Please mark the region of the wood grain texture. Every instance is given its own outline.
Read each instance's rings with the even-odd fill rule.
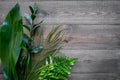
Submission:
[[[117,65],[118,61],[117,59],[107,59],[105,60],[98,61],[86,60],[82,61],[78,61],[74,67],[73,66],[72,72],[77,73],[117,73],[118,71],[118,63]]]
[[[109,60],[113,59],[114,60],[119,60],[120,58],[120,50],[61,50],[60,52],[61,54],[66,56],[79,58],[78,61],[78,62],[91,61],[96,61]]]
[[[92,73],[90,74],[72,74],[71,78],[68,80],[119,80],[118,75],[114,73]]]
[[[34,2],[38,1],[36,2],[41,1],[114,1],[112,0],[0,0],[1,1],[11,2],[12,1],[25,2],[29,2],[27,1]],[[113,0],[116,1],[120,1],[118,0]]]
[[[118,50],[63,50],[60,52],[67,56],[71,57],[75,57],[79,58],[77,62],[73,68],[72,71],[74,73],[108,73],[112,72],[113,73],[117,73],[119,72],[120,64],[118,64],[120,60],[119,57],[120,59],[120,51]]]
[[[66,24],[61,26],[66,29],[65,33],[66,31],[65,40],[68,42],[64,44],[66,46],[63,48],[70,50],[116,50],[120,49],[120,26],[118,25],[82,25],[70,24]],[[48,25],[44,24],[46,25],[42,25],[45,29],[45,34],[46,34],[50,31],[52,27],[56,26],[58,25]]]
[[[39,2],[40,1],[36,2],[39,8],[39,10],[38,19],[35,21],[39,21],[39,19],[43,19],[47,22],[44,23],[51,24],[61,23],[64,24],[64,23],[71,24],[120,24],[120,1],[45,1]],[[14,5],[15,5],[16,2],[5,2],[1,1],[0,3],[0,7],[1,11],[0,10],[0,15],[4,17],[6,12]],[[34,4],[34,2],[20,2],[23,13],[28,12],[28,6]],[[6,5],[8,6],[3,6]]]
[[[61,53],[67,56],[79,58],[72,70],[72,75],[69,80],[120,80],[119,74],[120,74],[120,37],[120,1],[118,0],[68,0],[33,0],[4,0],[0,0],[0,25],[5,17],[5,16],[9,9],[13,7],[17,1],[19,2],[21,6],[22,13],[24,16],[24,13],[29,13],[28,6],[34,4],[34,1],[37,3],[39,9],[38,12],[38,19],[36,19],[36,23],[43,19],[45,20],[43,25],[42,25],[45,29],[45,36],[46,36],[53,26],[57,26],[59,24],[63,24],[62,28],[66,28],[65,40],[64,45],[65,45],[64,49],[61,50]],[[0,75],[0,80],[2,80],[2,75]]]

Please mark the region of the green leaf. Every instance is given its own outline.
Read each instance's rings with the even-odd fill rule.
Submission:
[[[24,29],[25,27],[30,33],[30,27],[26,25],[23,25]]]
[[[22,42],[20,46],[22,50],[23,49],[24,51],[28,51],[27,50],[25,42]]]
[[[32,26],[35,27],[43,23],[44,21],[45,20],[41,20],[40,22]]]
[[[29,6],[29,8],[32,14],[34,13],[34,8],[33,10],[32,6]]]
[[[34,20],[36,17],[36,15],[34,14],[31,15],[32,20]]]
[[[34,6],[29,6],[29,8],[32,14],[31,15],[32,20],[34,20],[36,18],[37,8],[36,4],[35,2]]]
[[[77,60],[77,58],[73,58],[62,56],[55,56],[54,58],[51,56],[49,56],[47,60],[46,58],[46,65],[50,64],[49,65],[51,64],[52,66],[53,64],[52,68],[48,68],[47,70],[44,70],[39,73],[39,80],[52,80],[50,79],[57,80],[68,80],[68,76],[71,74],[70,70],[72,65],[70,64],[73,63],[71,64],[75,63]]]
[[[41,22],[42,24],[44,20],[41,21],[37,24],[34,25],[31,31],[31,36],[35,35],[36,31],[40,26]]]
[[[32,20],[31,16],[29,14],[25,14],[25,17],[27,21],[28,21],[31,25],[33,21]]]
[[[21,17],[19,4],[16,4],[9,12],[6,17],[0,29],[0,57],[2,64],[2,68],[4,76],[6,80],[18,80],[18,78],[16,70],[16,64],[20,53],[21,47],[20,49],[20,45],[22,41],[23,28],[22,23],[22,19]]]
[[[37,6],[35,2],[33,8],[34,10],[34,14],[38,13],[37,12]]]
[[[47,38],[47,42],[51,42],[52,38],[57,32],[60,27],[60,26],[57,27],[52,29],[48,35]]]
[[[29,47],[32,41],[33,41],[31,37],[29,37],[25,34],[23,34],[23,37],[22,42],[26,44],[27,47]]]
[[[36,45],[38,46],[33,46],[30,51],[32,53],[38,53],[42,51],[43,50],[43,46],[41,45]]]
[[[37,26],[33,28],[30,33],[32,38],[33,35],[34,36],[36,31],[40,26]]]

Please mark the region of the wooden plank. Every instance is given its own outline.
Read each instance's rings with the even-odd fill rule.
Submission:
[[[119,80],[118,75],[115,73],[94,73],[88,74],[90,73],[82,74],[78,74],[80,73],[76,74],[72,74],[72,75],[69,80]]]
[[[107,43],[109,44],[102,43],[104,44],[99,43],[101,44],[93,43],[89,43],[85,42],[87,43],[80,43],[66,44],[66,46],[64,48],[68,50],[99,50],[97,49],[102,50],[119,50],[120,48],[117,44],[116,46],[116,43],[109,43],[111,44]]]
[[[105,59],[107,60],[95,61],[89,60],[79,61],[74,65],[76,66],[73,66],[72,72],[77,73],[111,73],[109,72],[113,73],[118,72],[118,63],[117,65],[118,61],[117,59]]]
[[[89,50],[87,49],[92,50],[115,50],[120,49],[120,36],[119,38],[120,32],[120,25],[84,25],[68,24],[64,24],[66,25],[61,26],[66,29],[65,41],[66,41],[68,42],[64,43],[65,47],[63,48],[70,50]],[[45,29],[45,35],[49,33],[48,32],[52,29],[51,28],[58,25],[42,25]]]
[[[97,61],[106,60],[107,58],[107,60],[111,59],[115,59],[119,60],[120,56],[120,50],[61,50],[60,53],[61,53],[60,56],[62,54],[63,55],[71,57],[75,57],[78,58],[78,61],[84,61],[82,62],[87,61]]]
[[[94,73],[102,73],[115,72],[113,73],[117,72],[118,73],[120,69],[120,64],[117,63],[119,63],[120,51],[118,50],[62,50],[61,52],[62,54],[70,57],[74,57],[78,58],[78,60],[75,65],[76,66],[73,66],[72,72],[75,73],[91,73],[89,74]]]
[[[39,9],[38,19],[35,20],[38,21],[41,19],[44,19],[46,24],[54,24],[58,23],[65,24],[120,24],[120,6],[120,1],[44,1],[40,2],[37,2]],[[0,2],[0,16],[4,17],[6,13],[16,2]],[[23,13],[28,12],[28,6],[34,4],[34,2],[20,2],[20,3]],[[2,19],[1,17],[0,19]]]
[[[0,0],[1,1],[10,2],[14,1],[23,2],[21,1],[30,2],[43,1],[120,1],[118,0]]]

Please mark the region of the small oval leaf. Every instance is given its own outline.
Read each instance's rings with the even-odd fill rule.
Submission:
[[[30,30],[29,26],[25,25],[22,26],[25,28],[30,32]]]
[[[25,17],[27,21],[31,24],[32,24],[32,19],[30,15],[29,14],[25,14]]]
[[[30,51],[32,53],[38,53],[42,51],[43,50],[43,46],[41,45],[36,45],[38,46],[33,46]]]

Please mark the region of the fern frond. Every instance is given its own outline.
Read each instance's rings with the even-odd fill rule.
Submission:
[[[49,70],[45,70],[41,72],[39,76],[39,80],[68,80],[68,76],[72,73],[70,72],[71,68],[77,60],[77,58],[73,58],[62,56],[55,56],[54,58],[50,57],[48,57],[50,58],[46,60],[46,65],[50,64],[54,66],[53,67],[48,69]]]

